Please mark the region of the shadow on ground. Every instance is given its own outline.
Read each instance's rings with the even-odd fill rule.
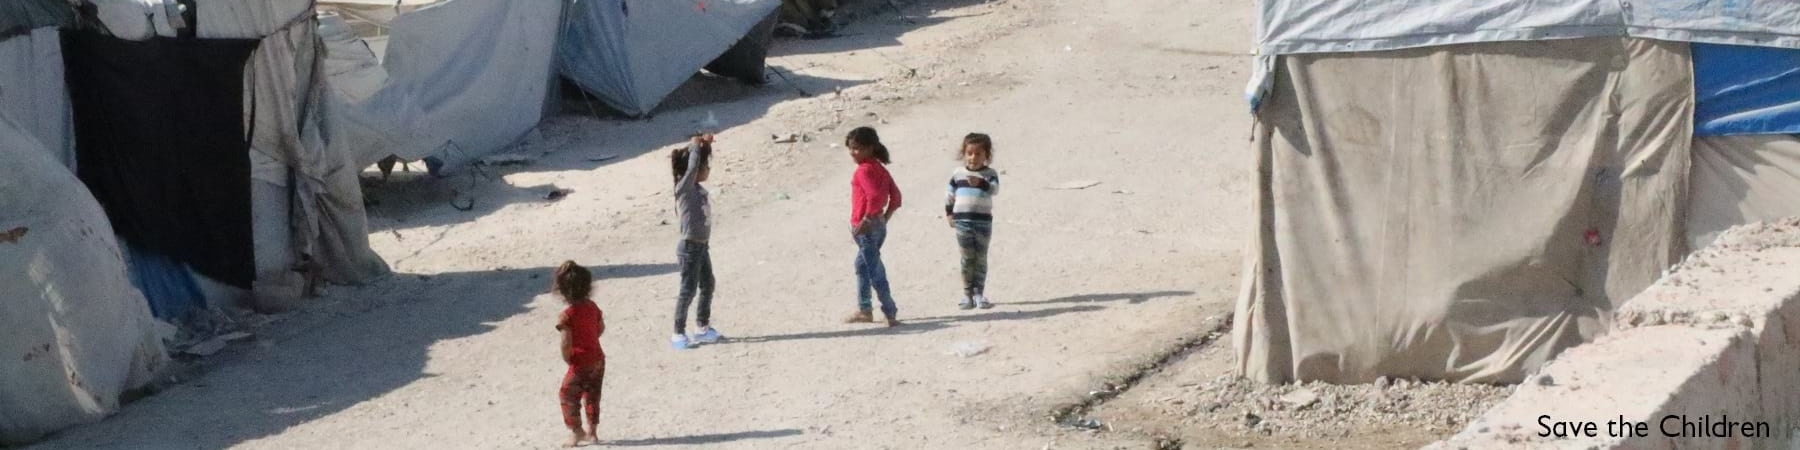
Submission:
[[[864,325],[856,329],[761,336],[750,336],[732,338],[722,343],[762,343],[788,341],[919,334],[940,330],[962,324],[1001,321],[1034,320],[1066,314],[1092,312],[1102,310],[1105,306],[1091,305],[1074,305],[1019,311],[984,311],[961,315],[941,316],[904,319],[901,327],[887,327],[879,325]],[[1151,299],[1192,295],[1192,291],[1159,291],[1157,292],[1083,295],[1045,300],[1007,304],[1003,306],[1126,301],[1130,304],[1139,304]]]
[[[222,449],[275,434],[363,403],[432,375],[424,372],[431,347],[439,342],[487,333],[502,321],[527,311],[534,297],[547,290],[552,267],[440,274],[427,277],[401,273],[381,283],[384,293],[345,291],[350,301],[379,301],[367,311],[348,312],[318,310],[294,314],[312,314],[322,326],[298,331],[292,340],[242,344],[204,364],[214,367],[209,373],[124,407],[121,413],[100,423],[68,429],[31,449],[136,449],[155,448]],[[671,264],[593,266],[598,279],[657,276],[678,270]],[[123,440],[98,440],[103,436],[119,437]]]
[[[803,431],[796,429],[774,430],[701,435],[611,441],[605,442],[606,446],[634,447],[641,446],[665,446],[717,444],[749,440],[777,438],[801,435]]]

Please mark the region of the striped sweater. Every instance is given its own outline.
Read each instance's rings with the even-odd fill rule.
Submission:
[[[984,167],[978,170],[972,170],[959,166],[951,173],[946,200],[946,215],[956,220],[987,222],[992,221],[993,197],[999,193],[1000,181],[997,172],[990,167]],[[981,182],[971,183],[971,179],[977,179]]]

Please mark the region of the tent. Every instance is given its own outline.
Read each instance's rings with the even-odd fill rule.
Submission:
[[[312,0],[243,1],[201,0],[184,10],[164,1],[93,0],[99,15],[93,29],[63,31],[63,65],[69,90],[76,170],[106,210],[129,259],[132,276],[159,319],[183,321],[250,294],[291,296],[317,282],[358,283],[387,273],[387,265],[369,249],[355,160],[329,147],[320,121],[317,31]]]
[[[24,443],[69,425],[99,420],[117,410],[121,393],[147,384],[167,362],[157,325],[142,295],[129,281],[123,256],[100,205],[50,148],[34,137],[34,133],[11,119],[10,104],[0,111],[0,172],[0,356],[0,437],[0,445]],[[0,49],[12,45],[29,34],[0,41]]]
[[[1800,52],[1800,4],[1781,0],[1691,0],[1528,2],[1465,0],[1419,3],[1371,1],[1264,0],[1261,4],[1255,74],[1247,92],[1256,118],[1257,224],[1247,254],[1233,332],[1241,374],[1259,381],[1369,382],[1380,376],[1497,383],[1518,382],[1567,347],[1591,340],[1609,328],[1611,311],[1656,280],[1662,271],[1730,225],[1800,213],[1800,139],[1795,138],[1800,83],[1792,82]]]
[[[611,107],[632,116],[647,116],[663,99],[702,68],[757,84],[763,83],[763,61],[781,2],[777,0],[578,0],[571,3],[569,14],[557,48],[560,72],[583,89],[594,94]]]
[[[409,161],[432,157],[451,165],[467,163],[521,140],[545,115],[552,78],[554,49],[563,6],[560,1],[491,0],[385,1],[380,7],[367,0],[324,0],[319,3],[327,13],[321,18],[318,31],[323,42],[326,92],[322,108],[331,151],[350,155],[357,167],[365,167],[392,155]]]

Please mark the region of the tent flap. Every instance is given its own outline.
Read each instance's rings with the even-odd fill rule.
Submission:
[[[1284,55],[1258,115],[1258,221],[1246,263],[1245,290],[1238,303],[1234,335],[1242,374],[1261,381],[1370,382],[1380,375],[1468,382],[1517,382],[1565,348],[1584,342],[1604,330],[1609,310],[1650,284],[1681,253],[1677,215],[1685,195],[1692,120],[1687,44],[1611,38],[1559,41],[1487,43],[1354,54]]]
[[[1445,0],[1426,2],[1399,2],[1379,0],[1269,0],[1261,1],[1258,36],[1261,54],[1282,54],[1385,50],[1461,43],[1627,36],[1662,40],[1800,48],[1800,3],[1789,0],[1570,0],[1549,1]]]

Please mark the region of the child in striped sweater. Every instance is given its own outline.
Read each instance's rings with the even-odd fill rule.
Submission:
[[[992,231],[993,197],[999,193],[999,178],[997,172],[989,166],[993,155],[993,145],[989,136],[979,133],[971,133],[964,138],[961,150],[963,165],[955,169],[950,177],[946,199],[946,221],[955,229],[960,249],[964,296],[958,307],[965,310],[976,308],[988,309],[994,306],[985,295],[988,250]]]

